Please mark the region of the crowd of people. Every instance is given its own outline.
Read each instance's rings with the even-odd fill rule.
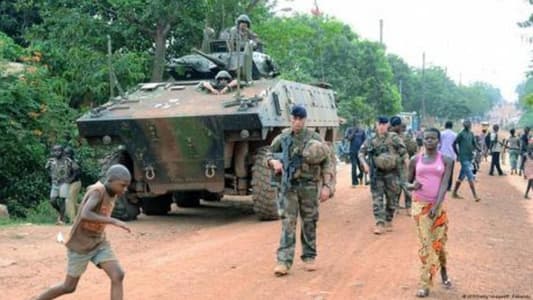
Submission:
[[[494,125],[490,133],[484,130],[475,135],[470,121],[464,120],[462,131],[455,133],[452,121],[446,122],[442,131],[435,128],[425,128],[415,134],[408,132],[400,117],[379,116],[373,130],[366,130],[356,123],[344,132],[351,163],[351,183],[353,188],[369,185],[372,198],[372,209],[375,222],[373,233],[379,236],[393,231],[395,218],[398,212],[402,192],[407,215],[413,218],[419,242],[418,256],[421,261],[418,297],[428,297],[438,271],[444,288],[453,286],[448,274],[446,245],[448,238],[448,219],[446,209],[446,195],[449,191],[452,198],[462,199],[458,192],[463,181],[467,180],[475,202],[482,201],[475,188],[480,162],[491,155],[489,175],[494,175],[494,168],[500,176],[504,176],[500,161],[508,152],[511,175],[523,175],[529,180],[524,197],[528,198],[529,191],[533,186],[533,148],[529,141],[529,127],[520,135],[513,128],[506,140],[499,131],[499,125]],[[122,299],[124,273],[105,237],[104,230],[107,223],[130,231],[126,224],[111,216],[117,198],[125,192],[131,180],[130,172],[123,165],[113,165],[107,170],[105,179],[89,187],[76,213],[78,195],[80,187],[80,168],[74,157],[72,149],[57,145],[52,148],[51,156],[46,165],[51,177],[50,203],[58,211],[58,224],[63,224],[67,219],[74,223],[67,241],[67,275],[64,282],[44,292],[38,299],[51,299],[74,291],[90,260],[105,271],[111,281],[112,299]],[[296,228],[299,218],[301,226],[302,261],[306,271],[316,271],[317,244],[316,237],[320,202],[326,201],[333,196],[335,188],[335,173],[329,147],[317,132],[306,128],[307,110],[298,104],[291,109],[291,126],[275,138],[267,152],[264,164],[275,173],[286,175],[285,189],[278,194],[277,205],[282,224],[276,265],[273,272],[277,276],[288,275],[293,264],[296,244]],[[455,160],[461,165],[459,173],[453,185]]]
[[[351,165],[351,185],[355,188],[369,175],[371,180],[363,182],[370,185],[375,223],[374,233],[378,235],[393,231],[393,221],[398,209],[402,191],[407,215],[413,217],[417,231],[420,246],[419,253],[421,265],[420,289],[415,293],[419,297],[428,297],[435,273],[440,269],[441,280],[444,287],[451,287],[452,283],[448,276],[447,268],[446,249],[448,220],[445,205],[446,192],[450,192],[452,198],[463,199],[459,192],[462,182],[466,179],[475,202],[482,201],[475,188],[482,160],[491,162],[487,175],[494,176],[495,169],[500,177],[507,175],[502,168],[502,162],[508,153],[511,175],[522,175],[529,181],[524,196],[528,200],[528,194],[533,185],[533,148],[530,144],[529,127],[524,128],[521,134],[515,129],[511,129],[507,138],[500,132],[499,124],[493,125],[490,133],[486,127],[476,134],[472,129],[472,122],[465,120],[461,131],[455,132],[451,121],[446,122],[442,131],[435,128],[423,128],[413,135],[405,131],[405,126],[399,116],[390,117],[378,117],[373,131],[365,130],[356,122],[345,131],[342,150],[349,153]],[[454,182],[454,172],[455,160],[460,166],[459,173]]]

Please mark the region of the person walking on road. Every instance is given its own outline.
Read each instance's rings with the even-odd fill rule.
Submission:
[[[408,138],[405,133],[405,129],[406,127],[402,120],[399,116],[393,116],[390,120],[390,131],[395,132],[400,138],[404,144],[407,152],[406,157],[409,158],[417,152],[418,148],[415,141]],[[401,208],[399,204],[402,192],[403,190],[404,198],[404,202],[407,216],[410,216],[410,210],[412,202],[411,196],[411,192],[407,188],[407,165],[402,159],[398,166],[398,170],[400,182],[400,188],[395,203],[396,209]],[[413,150],[413,145],[415,146]]]
[[[500,176],[505,175],[501,168],[500,163],[500,158],[501,153],[504,149],[504,144],[501,138],[498,134],[499,129],[499,125],[495,124],[493,127],[493,131],[490,136],[490,148],[491,154],[491,165],[489,173],[490,177],[494,175],[494,168],[496,168]]]
[[[364,173],[358,157],[359,151],[361,147],[366,139],[366,134],[364,130],[360,128],[359,124],[354,119],[354,126],[347,129],[345,136],[345,139],[349,142],[350,148],[349,147],[350,152],[351,170],[352,187],[354,187],[361,183],[367,184],[367,177]]]
[[[416,293],[416,297],[428,297],[436,272],[440,269],[441,279],[444,286],[448,288],[452,285],[447,272],[447,256],[445,248],[447,240],[448,222],[446,210],[444,206],[445,196],[452,167],[452,159],[440,153],[437,149],[440,138],[440,132],[435,128],[429,128],[424,133],[423,141],[425,150],[411,159],[409,167],[409,180],[414,188],[412,213],[416,226],[420,247],[418,252],[421,263],[420,288]]]
[[[64,282],[49,289],[39,296],[36,300],[43,300],[54,299],[62,295],[74,292],[82,275],[86,270],[88,263],[92,262],[99,268],[103,269],[111,281],[111,300],[118,300],[123,299],[123,284],[124,272],[107,239],[105,233],[106,224],[113,225],[130,232],[130,228],[123,222],[110,216],[117,198],[125,192],[131,181],[131,175],[127,168],[122,165],[117,164],[110,167],[106,173],[105,183],[98,182],[88,188],[81,205],[81,211],[78,215],[71,230],[69,238],[65,244],[67,248],[67,274]]]
[[[530,130],[529,126],[524,128],[524,133],[521,135],[520,140],[520,160],[519,175],[521,176],[524,170],[524,165],[528,158],[528,154],[529,134]]]
[[[529,190],[533,188],[533,149],[528,149],[528,152],[526,153],[527,157],[527,159],[524,166],[524,178],[528,180],[528,181],[524,197],[525,199],[529,199],[528,192],[529,194]]]
[[[406,148],[400,137],[396,133],[388,131],[389,122],[387,117],[379,117],[376,123],[376,135],[366,141],[362,147],[359,154],[359,158],[362,162],[365,173],[370,173],[372,198],[373,204],[373,212],[376,222],[374,230],[374,234],[381,234],[385,231],[392,231],[392,223],[396,207],[395,204],[399,189],[399,176],[398,169],[401,162],[406,159]],[[366,159],[367,154],[369,163]]]
[[[514,128],[510,130],[510,137],[507,139],[505,147],[508,149],[510,165],[511,168],[510,173],[512,175],[517,175],[518,173],[518,160],[520,153],[520,139],[519,137],[515,135],[515,130]]]
[[[452,194],[452,198],[462,199],[462,197],[458,195],[458,190],[463,180],[467,178],[471,191],[476,202],[481,200],[478,196],[475,189],[474,180],[473,167],[472,163],[474,156],[474,150],[480,151],[478,147],[471,129],[472,124],[469,120],[465,120],[463,123],[464,128],[457,136],[453,144],[453,148],[461,167],[459,176],[455,184]]]
[[[445,124],[445,130],[440,133],[441,138],[440,141],[439,151],[445,156],[452,158],[452,169],[448,183],[447,190],[450,192],[453,180],[453,175],[454,163],[457,158],[457,156],[454,150],[454,146],[453,145],[458,134],[452,130],[453,126],[453,122],[448,120]]]
[[[319,207],[318,200],[323,203],[333,195],[333,182],[334,166],[330,159],[329,148],[322,140],[318,133],[310,129],[305,128],[305,121],[307,117],[307,113],[304,107],[297,105],[292,108],[291,115],[291,128],[285,130],[273,140],[270,148],[271,152],[267,152],[266,164],[278,174],[288,172],[289,168],[294,168],[294,175],[290,180],[290,186],[286,195],[279,195],[279,197],[285,197],[286,205],[279,208],[282,225],[280,243],[277,253],[277,265],[274,270],[275,276],[282,276],[287,275],[293,263],[296,240],[296,227],[299,213],[301,218],[301,233],[302,253],[301,258],[307,271],[312,271],[316,269],[315,259],[317,255],[316,236],[316,231],[319,214]],[[288,163],[274,158],[273,153],[281,153],[288,154]]]
[[[44,168],[50,173],[51,180],[50,203],[53,208],[57,211],[58,215],[56,225],[63,225],[65,222],[65,209],[66,199],[68,198],[69,186],[68,180],[72,165],[71,159],[65,155],[63,146],[59,145],[56,145],[52,147],[51,156],[48,160]]]

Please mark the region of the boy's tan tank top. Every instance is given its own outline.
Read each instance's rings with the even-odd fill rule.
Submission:
[[[99,198],[99,204],[95,207],[94,212],[101,215],[110,216],[114,207],[116,197],[110,197],[106,191],[105,187],[102,183],[98,182],[86,188],[88,189],[83,199],[77,216],[72,227],[69,238],[66,243],[66,247],[75,252],[84,254],[93,250],[105,241],[105,234],[104,230],[106,225],[102,223],[83,220],[81,218],[81,213],[89,198],[96,193]]]

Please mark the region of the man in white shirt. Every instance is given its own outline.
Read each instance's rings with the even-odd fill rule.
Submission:
[[[498,136],[499,126],[500,125],[497,124],[493,125],[493,131],[490,136],[490,141],[491,141],[489,150],[491,151],[491,165],[489,175],[493,177],[494,166],[497,170],[500,176],[505,175],[506,175],[502,170],[500,164],[500,154],[503,150],[503,144],[504,146],[503,140],[502,138]]]
[[[453,148],[453,144],[458,134],[452,130],[454,124],[450,121],[445,122],[445,130],[441,132],[441,138],[439,151],[444,155],[450,157],[452,160],[452,171],[449,178],[447,190],[450,191],[453,180],[453,172],[454,162],[456,161],[457,157],[455,153]]]

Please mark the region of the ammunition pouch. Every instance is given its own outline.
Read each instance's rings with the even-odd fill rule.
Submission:
[[[382,153],[374,157],[374,161],[376,168],[380,170],[381,171],[389,172],[394,170],[398,168],[399,155],[395,154],[386,153]]]

